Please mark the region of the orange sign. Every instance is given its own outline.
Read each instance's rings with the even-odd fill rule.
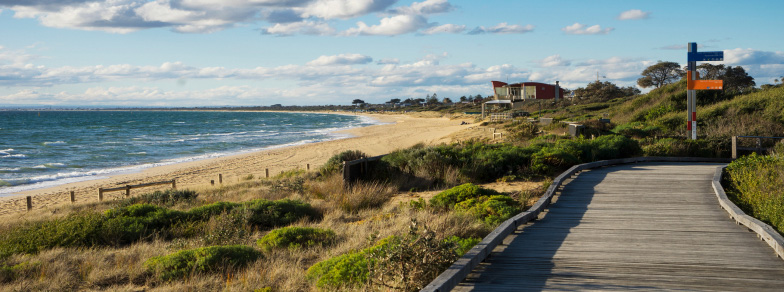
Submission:
[[[687,71],[687,90],[723,90],[723,80],[692,80],[692,76],[690,71]],[[699,74],[697,72],[697,78],[699,78]]]

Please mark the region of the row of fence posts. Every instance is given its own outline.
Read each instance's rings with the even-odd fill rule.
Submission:
[[[26,196],[26,203],[27,211],[32,211],[32,196]],[[124,188],[126,197],[130,196],[130,190],[134,187],[130,185],[126,185]],[[99,188],[99,201],[103,201],[103,194],[106,190],[102,188]],[[73,203],[75,202],[75,191],[70,191],[70,202]],[[218,178],[219,185],[223,183],[223,175],[219,173]],[[265,177],[268,178],[270,177],[270,173],[268,167],[265,171]],[[176,183],[174,179],[171,182],[173,188],[176,188]],[[310,171],[310,164],[306,164],[307,171]],[[211,179],[210,184],[214,186],[216,181],[212,180]]]

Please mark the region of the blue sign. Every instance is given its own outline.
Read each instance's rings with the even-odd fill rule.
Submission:
[[[709,61],[722,61],[724,60],[724,56],[723,51],[711,51],[707,52],[691,52],[687,53],[688,55],[688,62]]]

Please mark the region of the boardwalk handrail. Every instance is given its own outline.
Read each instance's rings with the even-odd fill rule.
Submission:
[[[772,248],[779,258],[784,259],[784,237],[780,234],[772,227],[765,223],[757,219],[747,215],[730,200],[728,198],[721,184],[722,176],[726,166],[717,168],[712,181],[712,185],[721,206],[737,224],[744,225],[751,231],[755,232],[760,239],[764,241]]]
[[[503,222],[480,242],[460,258],[451,266],[420,291],[431,292],[445,292],[453,289],[477,266],[491,253],[500,242],[520,226],[536,219],[539,214],[550,204],[554,195],[565,179],[582,170],[618,164],[625,164],[643,162],[712,162],[729,163],[731,159],[717,158],[683,157],[637,157],[633,158],[606,160],[581,164],[573,166],[556,177],[541,198],[529,209]]]
[[[765,149],[768,149],[762,147],[762,139],[784,139],[784,137],[777,137],[755,136],[732,136],[731,141],[731,150],[732,154],[731,155],[732,159],[738,159],[738,150],[761,152]],[[738,138],[752,138],[757,139],[757,143],[756,147],[738,147]]]

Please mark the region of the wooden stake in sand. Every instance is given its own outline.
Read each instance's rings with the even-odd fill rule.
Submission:
[[[222,174],[219,174],[219,184],[222,184],[223,180]]]
[[[75,201],[75,191],[70,191],[70,197],[71,203],[74,203]]]
[[[265,169],[266,177],[267,178],[269,178],[269,169]]]
[[[26,197],[27,211],[31,211],[32,209],[32,201],[31,196],[28,196]]]

